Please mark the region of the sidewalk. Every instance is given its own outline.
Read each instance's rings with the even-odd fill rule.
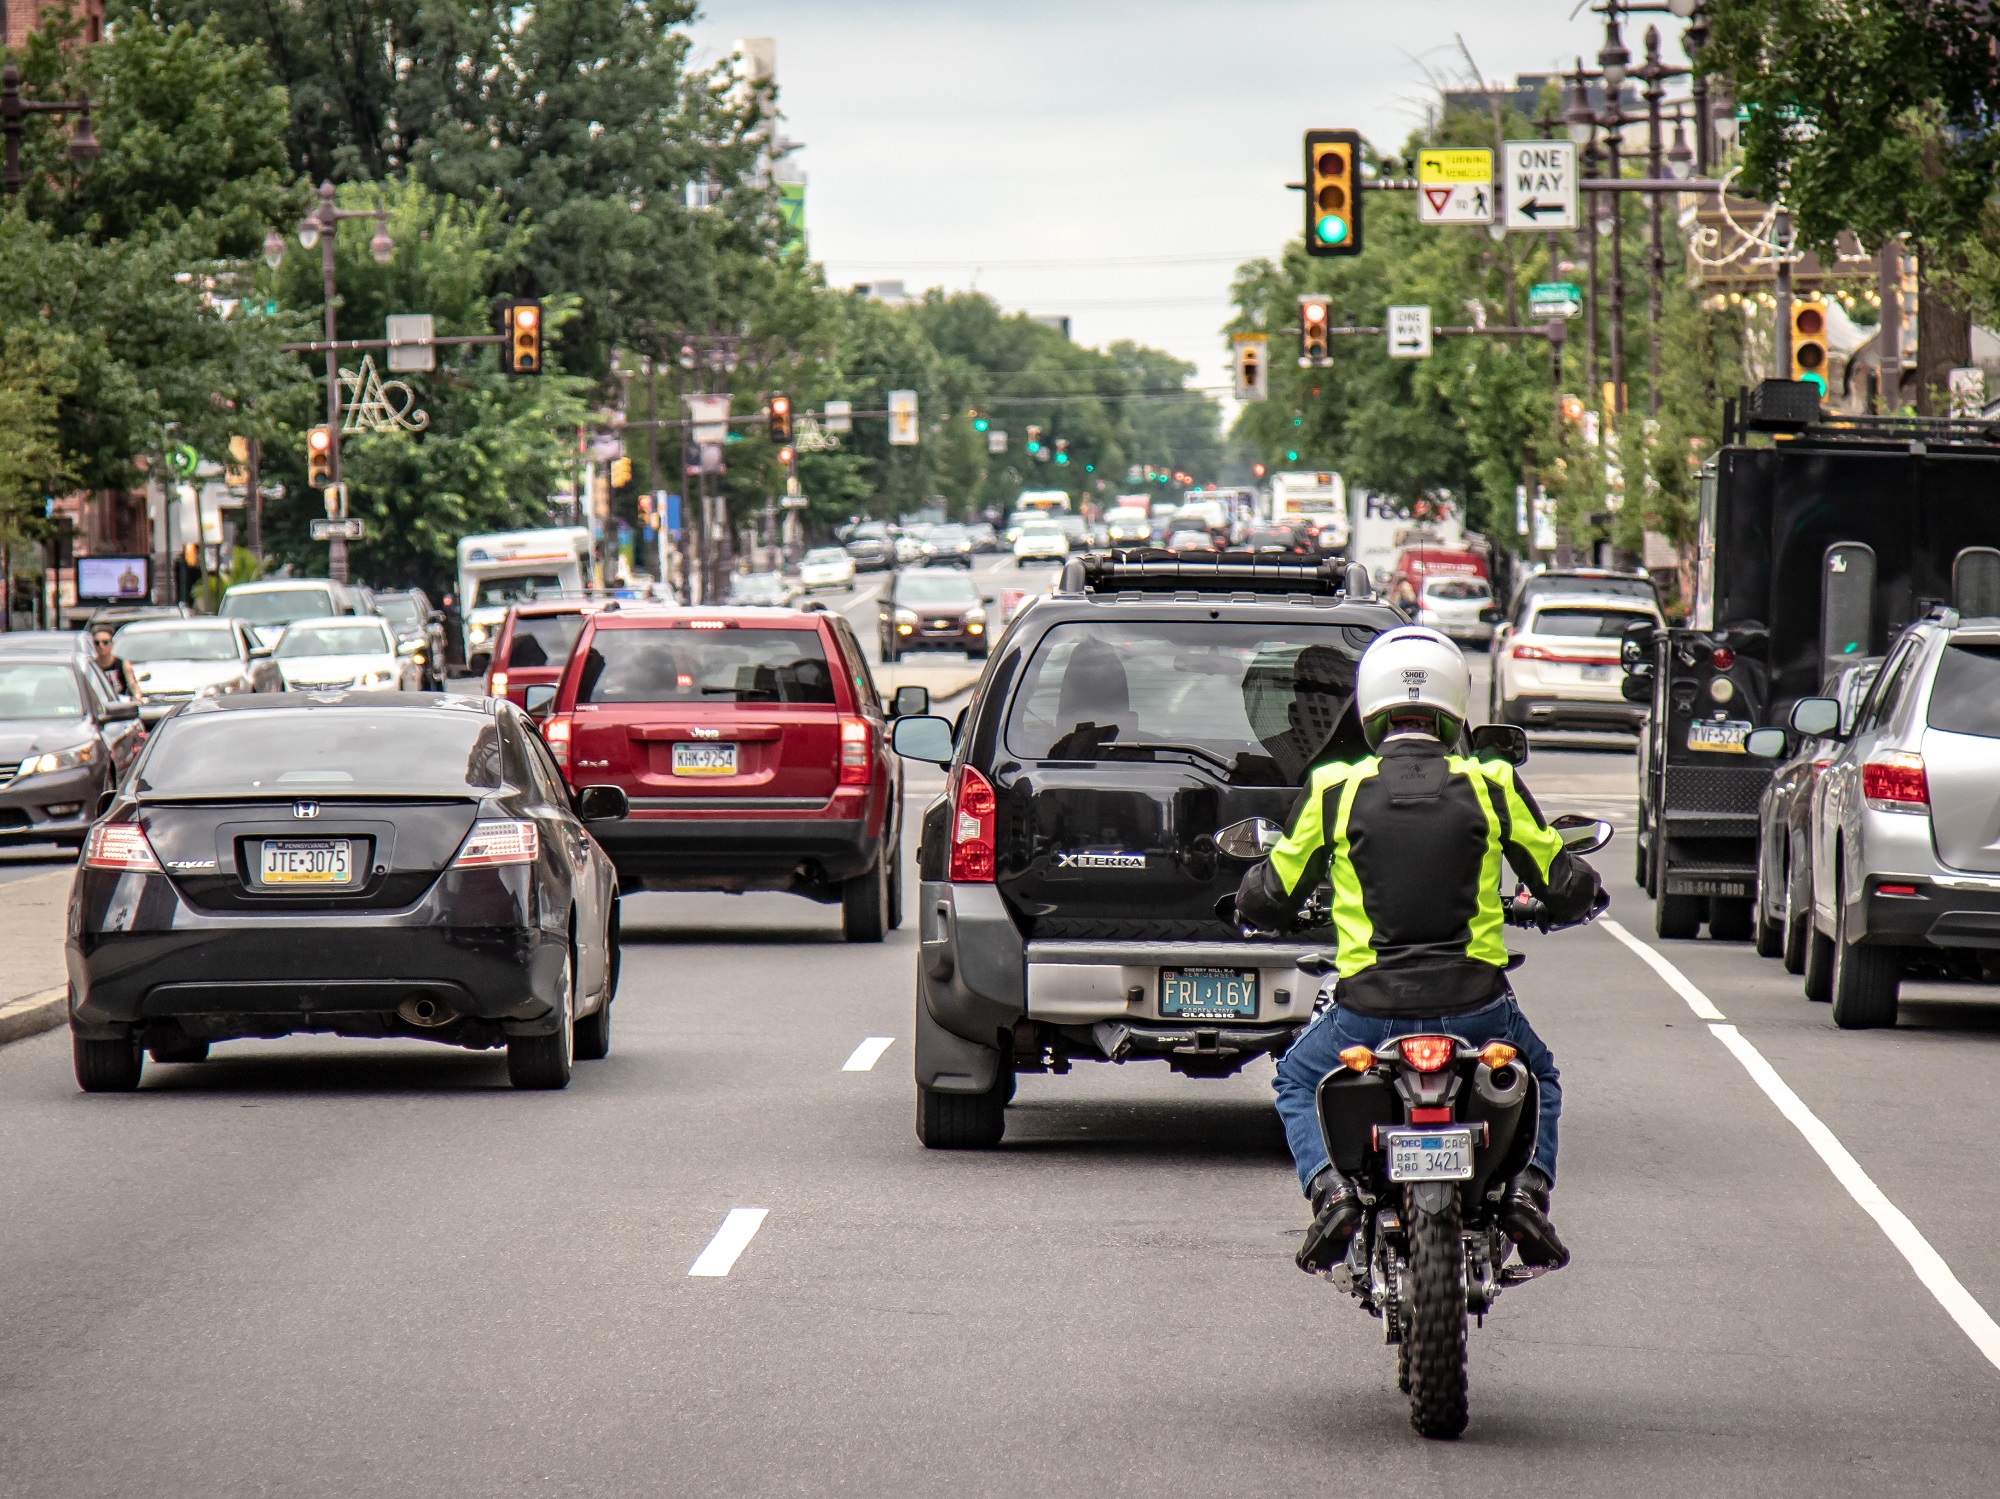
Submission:
[[[73,872],[64,869],[0,885],[0,1045],[61,1025],[66,1017],[66,976],[64,950],[67,901]]]

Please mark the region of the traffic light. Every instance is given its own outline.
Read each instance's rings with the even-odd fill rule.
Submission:
[[[1300,297],[1301,368],[1326,364],[1329,359],[1329,325],[1330,299],[1324,296],[1308,294]]]
[[[1040,440],[1041,428],[1031,424],[1026,430],[1026,451],[1031,456],[1039,458],[1044,456],[1044,449]]]
[[[307,468],[309,484],[316,489],[327,489],[332,483],[332,434],[329,426],[322,425],[310,429],[306,436]]]
[[[627,455],[612,459],[610,473],[610,481],[613,488],[620,488],[631,483],[633,471],[632,460]]]
[[[1362,201],[1360,167],[1361,137],[1352,130],[1312,130],[1305,134],[1307,203],[1305,221],[1305,243],[1308,256],[1352,256],[1362,252]]]
[[[1800,299],[1791,304],[1791,364],[1790,375],[1793,380],[1814,384],[1823,399],[1827,392],[1826,368],[1828,351],[1826,310],[1822,301]]]
[[[792,406],[789,396],[784,394],[775,394],[769,400],[767,410],[769,436],[773,443],[781,446],[790,443],[792,435]]]
[[[975,411],[972,415],[972,425],[975,431],[983,434],[990,430],[990,419],[983,413]]]
[[[501,351],[501,371],[513,375],[539,375],[542,370],[542,352],[543,310],[539,301],[517,301],[505,308],[503,315],[504,342]]]
[[[783,446],[777,450],[777,460],[789,469],[795,461],[795,450],[790,446]]]
[[[1067,452],[1067,439],[1059,438],[1055,442],[1055,462],[1059,465],[1066,465],[1071,461]]]

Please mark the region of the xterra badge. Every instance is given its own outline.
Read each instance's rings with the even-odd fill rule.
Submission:
[[[1145,865],[1145,855],[1138,853],[1085,853],[1061,853],[1057,854],[1058,868],[1065,869],[1143,869]]]

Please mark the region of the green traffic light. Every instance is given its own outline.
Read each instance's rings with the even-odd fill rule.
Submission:
[[[1030,440],[1026,446],[1026,450],[1030,453],[1035,453],[1041,451],[1041,444],[1037,441]]]
[[[990,423],[987,418],[979,417],[974,420],[973,425],[976,431],[983,433],[989,430]]]
[[[1330,245],[1337,245],[1345,242],[1349,234],[1349,226],[1345,219],[1335,214],[1324,214],[1317,220],[1316,233],[1321,242]]]
[[[1294,462],[1298,461],[1299,455],[1297,451],[1287,451],[1287,462]]]
[[[1065,452],[1058,452],[1056,455],[1056,462],[1060,465],[1066,465],[1069,461],[1069,455]]]
[[[1815,373],[1804,373],[1799,377],[1804,383],[1808,383],[1816,387],[1821,398],[1824,399],[1827,393],[1827,383],[1823,375]]]

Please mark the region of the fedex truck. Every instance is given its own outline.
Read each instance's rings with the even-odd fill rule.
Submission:
[[[474,535],[462,538],[457,549],[459,598],[465,633],[465,660],[474,675],[485,671],[493,642],[511,604],[529,599],[584,594],[591,580],[591,540],[588,528],[569,527]]]

